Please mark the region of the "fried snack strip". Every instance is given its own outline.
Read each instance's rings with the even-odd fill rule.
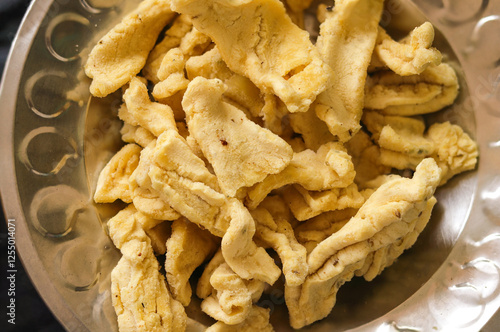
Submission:
[[[247,318],[251,311],[252,303],[256,302],[261,296],[265,287],[265,283],[256,279],[248,280],[243,279],[232,270],[225,261],[220,248],[207,265],[198,281],[196,295],[203,299],[202,306],[202,310],[211,316],[224,322],[224,325],[239,325]]]
[[[109,220],[109,233],[116,247],[120,249],[122,257],[111,273],[112,291],[112,302],[118,317],[118,326],[121,331],[183,331],[186,327],[187,316],[182,305],[171,297],[163,276],[159,272],[159,265],[152,248],[149,238],[134,217],[134,212],[130,210],[119,211],[116,216]]]
[[[156,143],[156,138],[141,151],[139,163],[137,167],[129,178],[129,184],[132,195],[132,200],[136,208],[142,213],[152,218],[160,220],[177,220],[181,215],[176,211],[165,201],[161,199],[151,185],[151,181],[148,174],[151,163],[152,156],[151,158],[152,151]]]
[[[253,305],[246,319],[242,323],[235,325],[228,325],[221,321],[217,322],[208,328],[205,332],[252,332],[256,331],[265,332],[274,332],[273,326],[269,323],[270,313],[270,309],[266,309],[258,306],[257,305]]]
[[[166,277],[171,291],[174,298],[185,306],[188,306],[191,300],[192,291],[190,286],[189,279],[196,268],[200,265],[216,251],[218,243],[212,235],[207,231],[201,229],[193,223],[183,218],[181,218],[172,222],[172,234],[165,244],[167,250],[165,263]]]
[[[127,144],[116,153],[102,170],[99,176],[96,189],[94,196],[94,201],[97,203],[111,203],[118,199],[128,203],[132,202],[132,192],[131,192],[128,179],[138,165],[141,149],[142,148],[135,144]]]
[[[363,107],[365,81],[367,76],[367,71],[376,41],[378,24],[382,13],[383,5],[383,0],[344,0],[336,1],[332,12],[320,26],[320,35],[316,45],[323,59],[332,69],[334,74],[327,83],[327,89],[318,96],[314,109],[318,117],[326,123],[331,133],[341,141],[346,143],[360,128],[360,123]]]
[[[208,80],[202,77],[196,77],[190,84],[184,95],[182,104],[186,114],[186,120],[190,133],[197,141],[204,155],[212,165],[222,191],[229,196],[234,197],[238,190],[243,187],[248,187],[262,181],[266,176],[280,172],[289,164],[293,154],[292,149],[283,139],[248,119],[242,111],[222,100],[222,95],[227,88],[219,79]]]
[[[85,74],[93,80],[90,87],[90,92],[97,97],[105,97],[127,83],[141,71],[145,64],[150,51],[154,46],[160,32],[176,15],[170,8],[170,2],[161,0],[144,0],[135,11],[125,17],[122,22],[109,31],[97,44],[91,52],[85,65]]]
[[[454,70],[451,66],[443,62],[438,66],[430,66],[419,75],[401,76],[389,71],[381,71],[376,73],[366,81],[365,108],[376,110],[388,115],[410,116],[430,113],[435,112],[453,103],[458,94],[459,88],[458,79]]]
[[[476,142],[460,127],[447,122],[433,124],[426,133],[426,137],[434,142],[436,149],[432,156],[436,161],[442,172],[442,177],[440,185],[444,184],[453,176],[462,172],[474,169],[477,163],[478,154],[478,147]]]
[[[173,112],[171,108],[167,105],[154,102],[150,100],[146,84],[138,78],[133,78],[130,83],[123,96],[126,108],[122,107],[119,111],[119,116],[124,122],[133,125],[138,125],[144,128],[157,137],[164,132],[170,129],[177,130]]]
[[[345,149],[341,143],[330,142],[320,147],[316,153],[311,150],[306,150],[294,154],[291,162],[283,171],[277,174],[267,176],[262,182],[255,185],[249,190],[246,203],[250,209],[256,208],[259,204],[272,190],[283,187],[288,184],[299,184],[308,190],[323,190],[346,187],[352,183],[355,176],[354,166],[351,161],[351,157],[346,153]]]
[[[294,231],[297,241],[303,245],[306,249],[308,254],[321,242],[340,229],[354,216],[358,209],[344,209],[342,210],[336,210],[323,213],[300,224],[294,228]]]
[[[318,94],[325,89],[325,83],[330,75],[330,70],[324,63],[309,39],[308,33],[294,25],[288,16],[282,3],[277,0],[245,0],[241,1],[219,0],[172,0],[172,8],[181,13],[190,15],[196,28],[211,37],[218,47],[224,60],[230,69],[239,74],[247,77],[265,93],[274,93],[284,102],[290,112],[302,112],[307,110]]]
[[[377,177],[383,174],[387,174],[391,171],[390,167],[386,166],[380,162],[380,156],[381,152],[379,147],[373,142],[368,134],[364,131],[360,131],[345,145],[352,158],[352,160],[356,174],[354,181],[359,187],[364,187],[364,183]]]
[[[322,191],[309,191],[300,186],[296,185],[285,190],[283,194],[295,218],[300,221],[304,221],[319,215],[324,212],[347,209],[345,208],[360,208],[365,201],[363,194],[358,189],[357,185],[353,183],[345,188],[338,188]]]
[[[298,243],[295,237],[293,229],[289,222],[284,219],[274,219],[270,212],[263,208],[258,208],[251,213],[256,223],[256,235],[257,239],[275,250],[278,254],[283,265],[283,272],[287,284],[293,286],[297,286],[303,283],[308,273],[308,268],[306,260],[307,251],[302,245]]]
[[[147,130],[140,126],[135,126],[128,123],[124,123],[120,131],[121,137],[122,140],[127,143],[134,143],[144,148],[156,138],[156,137]]]
[[[304,284],[298,287],[285,287],[285,297],[290,313],[291,326],[295,328],[300,328],[328,315],[335,303],[337,291],[341,285],[352,278],[356,272],[364,267],[367,258],[375,251],[392,244],[401,238],[413,232],[422,215],[430,216],[429,210],[435,204],[428,204],[429,199],[434,201],[433,194],[440,180],[440,170],[432,158],[424,160],[419,166],[412,179],[402,178],[395,178],[385,183],[374,192],[363,206],[350,221],[339,230],[321,242],[313,249],[308,257],[310,273]]]
[[[281,274],[281,270],[276,265],[265,249],[256,245],[253,239],[256,229],[255,221],[249,211],[239,200],[232,198],[225,207],[227,209],[225,213],[231,220],[226,232],[223,237],[221,245],[223,257],[232,270],[245,279],[257,279],[266,282],[271,285],[278,279]]]
[[[222,237],[227,229],[229,220],[218,218],[221,207],[226,203],[226,197],[217,190],[219,190],[216,177],[208,171],[203,161],[195,155],[182,137],[176,131],[170,130],[164,133],[158,138],[151,157],[151,163],[148,168],[146,178],[138,184],[147,186],[149,179],[152,187],[160,197],[177,211],[188,219],[201,227],[206,229],[216,236]]]
[[[192,30],[192,22],[188,15],[178,15],[172,23],[170,28],[167,29],[162,37],[162,41],[155,45],[155,46],[149,54],[145,65],[141,73],[150,81],[156,85],[160,80],[157,75],[165,56],[168,51],[179,46],[183,37],[190,31]]]
[[[318,245],[308,258],[308,262],[312,273],[321,267],[330,257],[343,248],[367,240],[378,232],[395,222],[408,222],[407,218],[412,219],[415,212],[419,213],[425,207],[425,203],[433,194],[440,180],[441,171],[433,159],[427,157],[418,167],[412,179],[401,178],[385,183],[374,192],[357,213],[341,231],[336,233]]]
[[[379,32],[378,41],[373,54],[385,65],[398,75],[402,76],[417,75],[421,73],[430,66],[437,66],[441,64],[442,56],[440,52],[435,48],[431,47],[434,39],[434,29],[431,23],[427,22],[414,29],[409,35],[399,42],[394,41],[385,31],[383,28],[379,27]]]
[[[425,128],[425,124],[422,118],[414,118],[399,116],[384,116],[377,112],[369,111],[365,111],[363,117],[363,122],[371,133],[373,138],[382,149],[398,152],[411,156],[419,157],[423,158],[432,154],[435,148],[435,144],[430,140],[424,137]]]
[[[393,264],[396,259],[402,254],[404,250],[409,249],[416,241],[418,237],[429,221],[432,210],[437,201],[435,197],[431,197],[427,202],[427,205],[419,217],[414,221],[415,225],[411,227],[413,230],[403,237],[389,245],[374,252],[372,258],[365,261],[365,267],[355,272],[356,276],[363,276],[364,280],[371,281],[377,276],[387,267]]]

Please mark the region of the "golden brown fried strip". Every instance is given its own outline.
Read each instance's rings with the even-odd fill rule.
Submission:
[[[277,189],[289,184],[299,184],[309,190],[323,190],[346,187],[352,183],[355,176],[354,166],[351,161],[351,157],[346,153],[345,149],[341,143],[330,142],[320,147],[316,153],[311,150],[305,150],[299,153],[295,153],[291,162],[283,171],[277,174],[267,176],[262,182],[255,185],[249,190],[246,203],[250,209],[256,208],[260,203],[272,190]]]
[[[426,202],[433,194],[440,179],[441,172],[433,159],[427,157],[419,166],[412,179],[400,178],[385,183],[374,192],[361,208],[353,219],[338,232],[319,244],[309,256],[308,260],[312,273],[318,269],[334,254],[347,246],[367,240],[381,230],[395,222],[404,221],[408,218],[412,219],[415,212],[419,213],[425,206]]]
[[[158,36],[167,23],[177,15],[171,10],[169,1],[153,0],[144,0],[135,11],[125,17],[122,22],[109,31],[98,43],[91,52],[85,66],[86,75],[93,79],[90,90],[93,95],[99,97],[104,97],[120,88],[138,74],[145,64],[149,53],[154,46]]]
[[[380,61],[397,74],[402,76],[417,75],[421,73],[429,66],[437,66],[441,63],[442,57],[441,53],[436,49],[431,47],[434,39],[434,29],[431,23],[426,22],[413,30],[409,35],[399,42],[394,41],[385,31],[383,28],[379,27],[379,40],[375,48],[374,54]]]
[[[190,132],[198,143],[204,155],[212,165],[222,191],[229,196],[234,197],[238,190],[243,187],[248,187],[263,180],[267,175],[278,173],[288,165],[292,157],[293,152],[291,148],[283,139],[246,118],[243,112],[231,105],[222,101],[222,95],[226,89],[222,81],[216,79],[210,80],[197,76],[189,85],[182,103],[187,116],[186,121]]]
[[[118,326],[121,331],[180,331],[185,330],[187,317],[182,305],[171,297],[163,276],[159,272],[159,265],[154,253],[149,239],[135,218],[133,211],[123,210],[109,221],[109,232],[115,246],[121,250],[123,256],[111,273],[112,291],[112,300],[118,319]]]
[[[321,242],[342,228],[356,213],[358,209],[346,209],[342,210],[338,210],[326,212],[299,224],[294,230],[297,239],[306,249],[308,254]]]
[[[156,138],[156,137],[147,130],[142,127],[132,125],[128,123],[124,123],[120,131],[121,137],[124,142],[137,144],[144,148]]]
[[[286,14],[283,4],[277,0],[260,0],[237,2],[225,0],[172,0],[172,7],[177,11],[190,15],[196,28],[200,31],[209,35],[217,45],[223,58],[230,69],[239,74],[248,77],[264,92],[276,94],[286,105],[290,112],[301,112],[306,111],[317,95],[324,90],[324,84],[330,75],[330,70],[323,62],[309,39],[308,33],[294,25]]]
[[[370,281],[374,279],[378,275],[387,267],[393,264],[398,257],[404,252],[402,251],[409,249],[416,241],[418,237],[429,221],[432,210],[437,201],[435,197],[431,197],[427,202],[426,206],[420,215],[414,222],[415,224],[412,231],[400,239],[389,245],[374,252],[373,260],[366,259],[365,263],[367,266],[356,272],[356,276],[363,276],[365,280]]]
[[[345,145],[352,159],[356,173],[356,176],[354,181],[358,186],[363,187],[364,183],[375,178],[380,175],[389,173],[392,169],[380,162],[381,154],[380,148],[371,140],[369,135],[364,131],[361,130]]]
[[[461,127],[446,122],[432,125],[427,132],[426,137],[434,142],[436,146],[436,150],[432,156],[436,161],[442,172],[442,177],[440,185],[444,184],[453,176],[462,172],[474,169],[477,163],[478,153],[478,147],[476,142],[470,138],[468,134],[464,132]]]
[[[266,282],[271,285],[278,279],[281,274],[280,270],[275,264],[273,260],[262,247],[258,247],[253,241],[253,237],[256,229],[255,222],[247,208],[238,200],[233,198],[228,201],[224,214],[231,220],[226,232],[223,237],[221,246],[223,255],[225,260],[232,270],[245,279],[257,279]]]
[[[147,130],[157,137],[162,133],[170,129],[177,129],[172,109],[166,105],[151,101],[149,97],[147,88],[145,83],[138,78],[133,78],[130,83],[123,96],[126,107],[122,107],[119,111],[120,118],[131,125],[139,125]]]
[[[286,219],[274,219],[272,215],[265,208],[259,208],[251,212],[256,224],[256,235],[257,239],[266,245],[273,248],[278,254],[283,265],[283,272],[287,285],[296,286],[303,283],[308,273],[308,268],[306,260],[306,249],[296,241],[292,226]]]
[[[111,203],[118,199],[128,203],[132,202],[132,195],[129,184],[129,177],[136,168],[139,162],[139,158],[141,149],[137,144],[127,144],[119,151],[114,155],[101,172],[98,179],[96,190],[94,196],[94,201],[97,203]]]
[[[166,30],[161,42],[158,43],[149,54],[147,61],[142,71],[143,74],[147,79],[155,84],[159,82],[160,80],[157,75],[159,69],[167,52],[170,50],[179,46],[183,37],[190,31],[192,30],[192,22],[188,15],[178,15],[172,23],[171,27]]]
[[[353,183],[345,188],[338,188],[322,191],[309,191],[300,186],[296,185],[288,188],[284,191],[284,196],[295,218],[300,221],[308,220],[319,215],[324,212],[330,211],[341,210],[348,208],[360,208],[365,201],[363,193],[359,191],[357,185]]]
[[[429,209],[434,205],[435,201],[433,194],[439,182],[440,176],[440,170],[432,158],[423,161],[418,167],[413,179],[396,178],[385,183],[374,192],[354,217],[339,230],[318,244],[307,257],[310,268],[310,275],[300,287],[285,287],[285,297],[290,313],[291,325],[295,328],[300,328],[328,315],[335,303],[337,291],[342,284],[351,279],[358,270],[363,270],[366,265],[366,260],[372,258],[372,253],[393,243],[413,232],[422,215],[430,216]],[[430,199],[433,203],[429,204]]]
[[[363,116],[363,122],[371,133],[374,139],[382,149],[398,152],[409,156],[422,157],[428,156],[433,153],[435,147],[432,141],[424,137],[425,125],[423,119],[398,116],[385,116],[378,113],[379,112],[366,111]]]
[[[256,331],[263,332],[273,332],[274,330],[272,326],[269,322],[270,314],[270,309],[266,309],[255,305],[253,305],[245,321],[239,324],[235,325],[228,325],[222,322],[217,322],[208,328],[205,332],[252,332]]]
[[[166,243],[167,252],[166,255],[165,267],[167,280],[173,297],[185,306],[189,305],[191,298],[192,291],[189,283],[189,279],[194,270],[216,251],[217,247],[217,242],[213,236],[208,232],[201,229],[199,227],[183,218],[181,218],[173,222],[172,227],[172,234]]]
[[[327,89],[319,95],[314,107],[317,116],[327,124],[331,133],[341,141],[346,142],[360,129],[360,123],[363,107],[364,89],[368,68],[377,37],[377,28],[383,8],[383,0],[344,0],[335,2],[333,13],[328,15],[325,21],[320,27],[320,35],[316,45],[323,59],[332,69],[334,74],[327,84]]]
[[[430,113],[435,112],[453,103],[458,94],[459,88],[457,75],[452,67],[445,63],[443,63],[438,66],[429,67],[419,75],[401,76],[389,71],[381,71],[376,73],[367,80],[365,98],[365,108],[378,110],[384,114],[391,115],[410,116]]]

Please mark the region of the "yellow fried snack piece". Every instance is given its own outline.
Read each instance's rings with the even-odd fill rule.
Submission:
[[[171,97],[177,93],[186,90],[189,83],[189,80],[185,78],[183,71],[181,72],[176,72],[171,74],[165,79],[155,85],[153,89],[152,95],[157,99],[162,99]]]
[[[296,286],[303,283],[308,273],[308,268],[306,260],[306,249],[296,241],[292,226],[286,219],[274,219],[272,215],[268,211],[263,208],[258,208],[251,213],[256,223],[256,235],[257,239],[275,250],[278,254],[283,265],[283,273],[288,285]]]
[[[283,139],[248,119],[243,112],[231,105],[222,101],[222,95],[226,88],[221,80],[208,80],[198,76],[189,85],[182,103],[186,113],[186,121],[190,132],[198,143],[204,155],[212,165],[222,191],[229,196],[234,197],[239,188],[251,186],[261,181],[269,174],[277,174],[288,165],[292,157],[293,152],[291,148]]]
[[[152,189],[150,180],[148,174],[151,163],[151,157],[152,151],[156,143],[156,139],[141,151],[139,163],[137,167],[131,175],[129,179],[129,184],[132,195],[132,200],[138,211],[151,218],[162,220],[177,220],[181,215],[170,206],[170,205],[160,198],[158,194]]]
[[[274,93],[284,102],[290,112],[299,112],[306,111],[319,93],[325,89],[324,84],[330,75],[330,69],[323,62],[309,39],[308,33],[294,25],[286,13],[283,4],[277,0],[232,1],[226,0],[174,0],[171,7],[178,12],[190,15],[196,28],[211,37],[220,50],[223,59],[231,70],[248,78],[265,93]]]
[[[273,332],[274,330],[272,326],[269,322],[270,314],[270,309],[266,309],[258,306],[257,305],[253,305],[246,319],[242,323],[235,325],[228,325],[220,321],[207,328],[206,332],[252,332],[256,331],[265,332]]]
[[[323,190],[346,187],[353,182],[355,175],[354,167],[349,156],[341,143],[330,142],[320,147],[316,153],[311,150],[305,150],[298,153],[294,153],[293,158],[289,165],[281,172],[277,174],[267,176],[262,182],[255,185],[249,190],[246,203],[252,209],[258,206],[259,204],[272,190],[277,189],[289,184],[299,184],[309,190]]]
[[[128,211],[121,211],[109,221],[109,233],[115,245],[122,253],[122,257],[111,273],[112,291],[112,302],[118,317],[118,326],[121,331],[183,331],[186,327],[187,316],[182,305],[171,297],[164,278],[159,272],[159,265],[154,253],[149,239],[132,214]]]
[[[246,319],[250,311],[252,303],[255,303],[261,296],[265,287],[265,283],[256,279],[248,280],[243,279],[239,276],[229,267],[225,261],[220,248],[217,252],[206,266],[201,276],[198,280],[196,293],[199,298],[204,299],[202,303],[202,309],[211,316],[231,325],[240,324],[242,320]]]
[[[229,221],[219,217],[221,207],[226,203],[226,197],[218,191],[217,178],[207,170],[203,161],[194,154],[187,144],[177,132],[170,130],[161,135],[153,152],[152,161],[147,174],[151,182],[151,186],[161,198],[186,218],[217,236],[223,236],[228,226]]]
[[[151,101],[149,97],[146,85],[139,78],[133,78],[130,83],[123,96],[125,102],[126,108],[122,107],[119,111],[120,118],[131,125],[139,125],[147,130],[157,137],[166,130],[172,129],[176,129],[176,125],[172,109],[167,105]]]
[[[231,269],[227,263],[221,263],[213,272],[210,277],[210,283],[213,287],[213,291],[212,295],[204,299],[201,305],[202,310],[210,316],[229,325],[234,325],[242,323],[247,317],[252,307],[253,300],[251,291],[246,285],[255,281],[245,281],[233,271]],[[257,281],[260,286],[257,296],[258,298],[264,289],[264,283]]]
[[[421,73],[429,66],[437,66],[441,63],[442,57],[441,53],[436,49],[431,47],[434,39],[434,29],[431,23],[426,22],[417,27],[405,38],[400,42],[396,42],[387,34],[383,28],[379,27],[379,37],[380,43],[377,44],[374,52],[383,63],[394,72],[401,76],[417,75]]]
[[[171,27],[166,30],[161,41],[152,50],[149,55],[146,63],[142,71],[143,75],[150,81],[156,84],[160,81],[157,75],[165,56],[168,51],[179,46],[183,37],[192,30],[192,22],[188,15],[178,15],[172,23]]]
[[[398,116],[384,116],[377,112],[369,111],[365,111],[363,117],[363,122],[371,133],[374,139],[382,149],[390,150],[412,156],[424,157],[432,154],[435,148],[432,141],[424,137],[425,125],[423,119]]]
[[[158,36],[167,23],[175,17],[175,13],[171,10],[169,1],[153,0],[144,0],[135,11],[128,15],[116,26],[105,35],[97,44],[91,52],[85,65],[85,74],[93,80],[90,87],[90,92],[97,97],[104,97],[120,88],[127,83],[141,71],[145,64],[149,53],[154,46]]]
[[[381,154],[380,148],[375,144],[373,142],[368,134],[364,131],[361,130],[345,145],[352,158],[352,160],[356,174],[354,181],[358,186],[362,186],[366,182],[375,178],[380,175],[389,173],[392,169],[380,162]]]
[[[360,208],[366,200],[363,195],[358,189],[357,184],[353,183],[345,188],[338,188],[322,191],[309,191],[300,186],[296,185],[288,188],[284,191],[284,196],[295,218],[300,221],[308,220],[321,214],[328,211],[341,210],[348,208]]]
[[[335,2],[333,13],[328,15],[325,21],[320,27],[320,34],[316,45],[323,59],[332,69],[334,74],[327,84],[327,90],[318,96],[314,109],[318,117],[326,123],[331,133],[341,141],[346,143],[360,128],[360,123],[363,107],[364,89],[368,68],[377,37],[377,27],[383,10],[383,0],[344,0]]]
[[[141,147],[145,147],[152,141],[157,138],[147,130],[140,126],[135,126],[125,122],[120,131],[121,137],[124,142],[130,143],[134,143],[140,145]]]
[[[462,128],[447,122],[434,124],[428,129],[426,136],[436,144],[436,150],[432,156],[436,161],[442,172],[442,177],[440,185],[445,184],[450,178],[459,173],[474,169],[477,163],[478,153],[478,147],[476,142],[470,138],[468,134],[464,132]]]
[[[421,155],[410,155],[400,152],[384,149],[380,149],[380,155],[379,160],[381,164],[390,167],[397,169],[402,170],[408,169],[415,170],[422,160],[429,156]]]
[[[281,272],[264,248],[257,246],[253,240],[256,229],[255,222],[252,216],[246,207],[238,200],[233,198],[229,200],[225,208],[227,209],[224,213],[231,220],[226,232],[223,237],[221,245],[223,257],[232,270],[238,274],[241,278],[248,279],[255,279],[263,281],[271,285],[279,278]]]
[[[340,229],[354,216],[358,209],[349,209],[338,210],[326,212],[299,224],[294,230],[297,241],[303,245],[306,249],[308,254],[321,242]]]
[[[319,119],[312,108],[306,112],[290,114],[289,118],[291,127],[292,127],[294,132],[300,134],[305,144],[306,148],[316,151],[320,146],[335,140],[334,136],[330,132],[326,123]]]
[[[412,179],[400,178],[385,183],[374,192],[361,208],[356,215],[340,232],[336,233],[318,245],[308,258],[308,262],[313,273],[318,269],[334,254],[347,246],[367,240],[379,231],[395,222],[403,221],[407,218],[413,218],[414,211],[420,212],[425,206],[426,201],[432,196],[440,180],[441,172],[433,158],[426,158],[418,167]]]
[[[171,223],[167,221],[162,221],[161,223],[154,227],[146,231],[146,233],[150,239],[152,247],[156,255],[164,255],[166,252],[166,240],[170,237],[171,233]]]
[[[138,165],[141,148],[135,144],[127,144],[116,153],[102,170],[99,176],[94,197],[94,201],[97,203],[111,203],[118,199],[128,203],[132,202],[132,194],[129,185],[129,177]]]
[[[246,113],[249,118],[261,116],[261,111],[264,106],[264,102],[261,96],[260,90],[247,78],[241,75],[235,73],[229,69],[223,59],[217,46],[214,46],[212,49],[199,56],[194,56],[186,61],[186,67],[187,77],[191,80],[199,76],[209,79],[219,78],[228,87],[223,96],[225,100],[233,104],[240,106]]]
[[[401,76],[389,71],[381,71],[376,73],[367,79],[365,91],[365,108],[377,110],[385,114],[391,115],[410,116],[435,112],[453,103],[458,94],[459,89],[458,78],[453,68],[446,63],[442,63],[438,66],[430,66],[419,75]]]
[[[415,230],[416,225],[423,214],[430,217],[428,200],[433,200],[433,195],[440,179],[440,171],[433,159],[427,158],[420,164],[412,179],[402,178],[396,178],[385,183],[375,191],[357,213],[339,230],[318,244],[311,252],[308,257],[310,273],[304,284],[298,287],[285,287],[285,297],[290,313],[291,325],[295,328],[300,328],[328,315],[335,303],[337,290],[343,283],[351,279],[357,271],[364,267],[366,259],[374,252],[397,241]]]
[[[217,244],[212,235],[208,232],[199,228],[199,227],[183,218],[180,218],[172,223],[172,234],[165,244],[167,250],[165,263],[166,277],[171,291],[174,298],[185,306],[189,305],[191,298],[192,291],[189,283],[189,279],[196,268],[215,252],[217,248]]]
[[[415,221],[415,225],[412,231],[400,239],[387,246],[377,250],[373,254],[372,258],[365,261],[365,267],[355,272],[356,276],[362,276],[365,280],[370,281],[380,274],[385,268],[393,264],[396,259],[402,254],[404,250],[409,249],[416,241],[418,237],[429,221],[432,210],[437,201],[435,197],[431,197],[427,202],[426,206],[420,215]]]

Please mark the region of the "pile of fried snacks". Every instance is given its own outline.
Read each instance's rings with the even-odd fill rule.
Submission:
[[[112,298],[120,331],[180,331],[186,328],[187,316],[185,310],[195,296],[201,299],[201,310],[217,321],[207,331],[272,331],[269,310],[256,305],[263,293],[283,275],[285,298],[292,328],[299,329],[327,316],[335,305],[338,288],[356,276],[371,281],[412,245],[427,224],[436,201],[434,191],[456,174],[475,168],[478,156],[477,145],[460,127],[450,122],[427,124],[423,115],[451,106],[460,91],[455,70],[443,60],[442,54],[433,46],[434,28],[427,22],[417,27],[401,40],[395,40],[379,25],[384,5],[383,0],[336,0],[332,6],[318,6],[319,36],[314,44],[302,26],[309,1],[280,0],[145,0],[97,43],[86,61],[85,72],[92,80],[90,91],[96,97],[104,97],[121,89],[123,100],[118,116],[123,122],[121,133],[125,146],[115,154],[100,173],[94,197],[96,203],[126,202],[128,206],[108,221],[109,235],[122,256],[112,273]],[[196,268],[204,271],[196,281],[191,277]],[[157,257],[164,255],[164,274]]]

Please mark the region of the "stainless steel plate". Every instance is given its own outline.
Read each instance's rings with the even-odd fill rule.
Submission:
[[[2,82],[1,101],[1,192],[6,215],[15,225],[17,247],[24,264],[36,287],[53,312],[68,330],[116,330],[116,317],[111,305],[109,275],[120,256],[106,235],[103,224],[114,211],[93,205],[91,197],[97,173],[118,145],[116,111],[120,101],[119,95],[99,100],[91,99],[88,93],[88,82],[80,69],[90,46],[137,4],[139,0],[36,0],[32,5],[17,36]],[[415,246],[370,284],[356,279],[341,288],[336,307],[328,318],[307,328],[312,331],[369,330],[383,331],[478,330],[492,317],[500,306],[500,156],[500,0],[387,0],[382,21],[394,34],[405,33],[426,20],[431,21],[438,30],[435,43],[460,74],[461,93],[455,105],[432,116],[429,121],[447,120],[460,125],[479,142],[481,157],[478,170],[459,176],[437,192],[438,202],[429,225]],[[274,325],[278,331],[289,331],[282,290],[275,289],[258,304],[272,309]],[[190,315],[202,321],[198,312],[189,310]]]

